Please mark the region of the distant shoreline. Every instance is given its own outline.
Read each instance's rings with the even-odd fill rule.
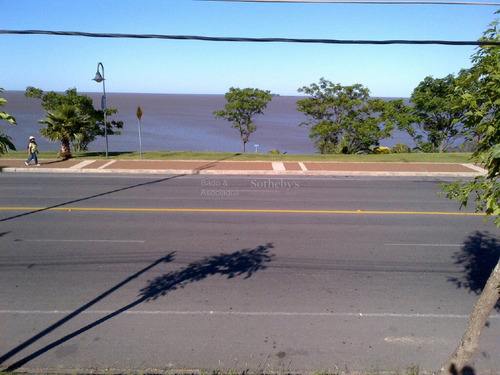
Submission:
[[[112,92],[106,91],[106,96],[115,94],[118,95],[157,95],[180,96],[223,96],[226,94],[219,94],[197,93],[152,93],[144,92],[146,93],[132,92]],[[307,98],[307,95],[293,95],[273,94],[273,97],[288,98]],[[386,100],[395,100],[399,99],[408,100],[411,98],[407,97],[383,97],[373,96],[372,98],[376,98]],[[102,90],[100,91],[79,92],[79,94],[91,96],[98,95],[102,95]],[[5,95],[9,93],[25,93],[25,90],[9,90],[5,89],[2,95],[6,96]],[[62,91],[47,90],[43,92],[49,92],[53,91],[57,93],[64,94],[66,90]]]
[[[118,112],[109,119],[124,122],[122,134],[108,137],[109,152],[124,152],[139,149],[137,109],[140,105],[143,114],[141,122],[143,151],[153,151],[167,149],[174,151],[185,150],[215,152],[242,152],[242,147],[239,133],[226,121],[214,118],[213,111],[224,107],[225,99],[223,94],[208,94],[110,93],[106,93],[108,108],[117,108]],[[309,138],[310,130],[307,126],[297,126],[308,118],[297,110],[296,101],[306,96],[275,96],[262,115],[256,117],[257,131],[251,135],[247,148],[253,151],[254,144],[259,144],[258,153],[265,153],[275,149],[283,153],[299,155],[317,153],[313,141]],[[16,118],[18,125],[14,127],[6,122],[0,122],[0,130],[11,137],[17,150],[25,150],[28,137],[36,136],[41,151],[57,150],[60,145],[48,141],[39,135],[39,130],[44,127],[38,121],[46,116],[40,100],[25,97],[23,90],[6,90],[2,95],[7,101],[3,109]],[[413,148],[413,143],[406,133],[395,131],[393,137],[381,141],[381,146],[392,147],[398,143],[405,143]],[[101,152],[105,147],[104,138],[98,138],[89,145],[89,151]],[[79,93],[92,98],[95,106],[99,106],[102,93],[98,92]]]

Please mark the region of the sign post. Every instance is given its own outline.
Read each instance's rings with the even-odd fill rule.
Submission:
[[[142,146],[141,127],[141,120],[143,112],[140,106],[138,106],[136,114],[138,119],[138,124],[139,140],[140,152],[140,156],[141,160],[143,158],[142,153]]]

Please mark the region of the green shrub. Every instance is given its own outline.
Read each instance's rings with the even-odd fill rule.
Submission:
[[[407,145],[403,143],[397,143],[391,150],[392,153],[409,153],[411,152],[411,148]]]

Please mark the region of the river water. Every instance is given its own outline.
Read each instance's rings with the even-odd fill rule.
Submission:
[[[139,151],[139,126],[136,114],[139,105],[142,110],[141,129],[142,151],[179,151],[183,150],[202,151],[241,152],[242,148],[239,132],[223,119],[215,119],[213,111],[223,109],[225,102],[224,95],[106,93],[107,107],[119,109],[109,120],[124,121],[124,127],[121,135],[108,136],[109,152],[120,151]],[[301,98],[297,96],[275,96],[263,114],[255,117],[257,129],[250,137],[247,147],[247,152],[267,153],[270,149],[278,149],[289,154],[312,154],[316,152],[307,127],[297,125],[305,120],[305,116],[296,110],[296,101]],[[2,109],[16,118],[18,126],[13,126],[4,121],[0,121],[0,130],[11,137],[18,150],[25,150],[30,135],[36,136],[40,151],[59,150],[59,143],[52,143],[41,137],[39,130],[44,126],[37,121],[46,116],[39,100],[26,98],[23,91],[6,91],[0,95],[8,101]],[[394,137],[381,141],[381,145],[391,147],[399,141],[413,146],[408,136],[400,132],[395,132]],[[104,139],[100,138],[89,145],[89,151],[103,151],[105,147]],[[85,93],[93,99],[95,107],[100,106],[101,93]]]

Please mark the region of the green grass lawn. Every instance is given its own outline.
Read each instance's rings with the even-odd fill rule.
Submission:
[[[467,163],[471,163],[471,153],[428,153],[390,154],[356,155],[344,155],[334,154],[322,155],[318,154],[308,155],[301,155],[283,154],[275,155],[269,154],[249,153],[198,152],[194,151],[156,151],[152,152],[143,152],[143,160],[220,160],[253,161],[324,161],[347,162],[426,162]],[[108,159],[125,160],[139,160],[140,156],[138,152],[111,152]],[[75,152],[72,156],[76,159],[105,159],[105,152]],[[0,155],[0,158],[9,159],[24,159],[28,157],[26,152],[18,151]],[[57,159],[57,151],[45,151],[39,153],[39,159]]]

